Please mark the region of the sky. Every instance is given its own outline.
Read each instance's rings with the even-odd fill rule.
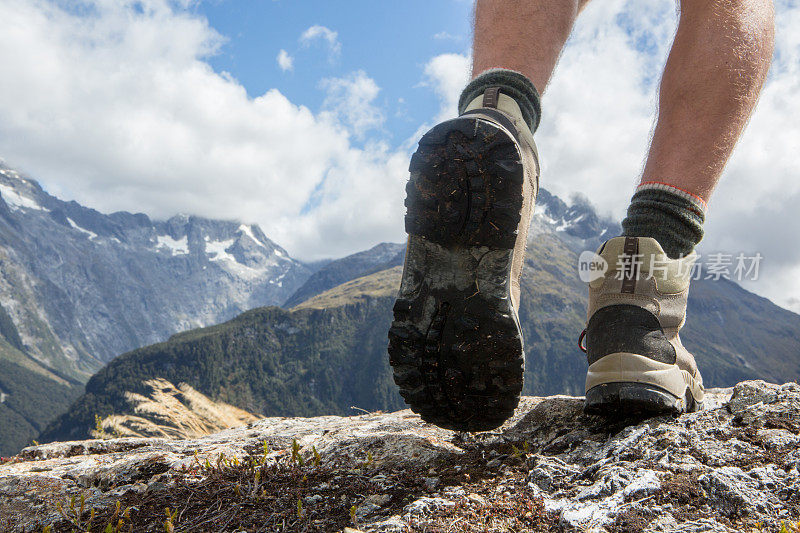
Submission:
[[[384,241],[403,241],[404,188],[409,157],[419,136],[439,120],[453,116],[458,95],[469,76],[472,4],[469,0],[402,1],[251,0],[0,0],[0,158],[39,181],[49,193],[107,212],[127,210],[162,219],[180,213],[258,223],[267,235],[300,260],[343,256]],[[542,164],[542,186],[567,200],[580,195],[595,205],[600,213],[621,219],[640,174],[655,117],[657,84],[675,30],[676,10],[671,0],[643,2],[604,0],[591,3],[580,17],[543,99],[543,118],[537,137]],[[711,202],[701,253],[762,254],[759,279],[743,285],[785,307],[800,311],[800,249],[797,245],[800,186],[796,156],[800,135],[800,1],[777,0],[777,50],[763,96]]]

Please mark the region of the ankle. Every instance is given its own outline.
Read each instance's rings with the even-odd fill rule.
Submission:
[[[523,118],[530,128],[531,132],[535,132],[540,122],[541,111],[540,96],[532,82],[522,74],[511,70],[499,68],[487,70],[477,76],[465,87],[460,96],[458,108],[459,114],[463,113],[469,104],[476,98],[482,95],[486,89],[492,86],[499,86],[504,94],[515,100],[521,111]]]
[[[700,198],[679,188],[660,182],[649,181],[641,184],[637,189],[631,200],[626,217],[622,222],[623,236],[649,237],[655,239],[660,244],[667,256],[673,259],[690,254],[703,237],[703,224],[705,219],[706,203]]]

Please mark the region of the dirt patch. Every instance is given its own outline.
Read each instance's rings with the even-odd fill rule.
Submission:
[[[630,509],[617,515],[614,521],[608,528],[610,533],[639,533],[645,530],[655,516],[653,512],[646,509],[636,508],[638,509]]]
[[[684,473],[668,475],[661,480],[661,488],[656,497],[656,501],[660,504],[672,503],[673,507],[672,513],[677,522],[689,521],[709,516],[703,509],[706,504],[706,497],[698,481],[697,472],[688,474]]]

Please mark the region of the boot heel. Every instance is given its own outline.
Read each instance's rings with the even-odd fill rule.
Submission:
[[[590,389],[586,394],[584,413],[591,415],[626,417],[648,416],[661,413],[670,413],[674,415],[701,410],[703,406],[695,401],[688,387],[683,397],[679,397],[665,390],[655,386],[643,383],[627,382],[617,382],[598,385]]]

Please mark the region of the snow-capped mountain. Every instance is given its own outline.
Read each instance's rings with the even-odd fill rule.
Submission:
[[[555,233],[571,250],[579,253],[584,250],[595,250],[603,242],[608,239],[621,234],[621,226],[618,222],[610,218],[599,216],[593,206],[586,200],[580,197],[575,198],[570,205],[544,189],[539,189],[531,230],[531,234],[542,233]]]
[[[167,338],[176,332],[219,323],[253,307],[280,304],[308,279],[310,271],[264,235],[259,226],[180,215],[163,222],[153,221],[147,215],[122,212],[106,215],[72,202],[65,202],[46,193],[37,182],[0,163],[0,304],[14,332],[0,331],[4,337],[19,337],[19,349],[49,369],[82,380],[120,353]]]

